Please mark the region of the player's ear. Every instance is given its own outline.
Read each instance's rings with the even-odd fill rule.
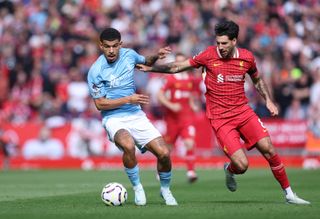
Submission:
[[[235,46],[237,42],[237,38],[235,38],[232,40],[232,44]]]
[[[99,42],[98,45],[99,43],[99,47],[102,51],[103,49],[103,44],[100,40]]]
[[[122,47],[122,41],[119,42],[119,47]]]

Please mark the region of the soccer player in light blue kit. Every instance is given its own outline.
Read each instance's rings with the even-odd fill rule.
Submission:
[[[169,47],[159,49],[158,55],[144,57],[133,50],[128,48],[121,48],[122,43],[120,32],[113,28],[107,28],[100,33],[100,48],[103,53],[92,65],[88,73],[88,84],[91,95],[97,108],[102,113],[102,124],[106,131],[109,138],[123,153],[122,158],[126,173],[129,179],[132,184],[135,195],[135,205],[146,205],[146,198],[144,190],[140,180],[139,169],[135,153],[136,145],[143,154],[147,149],[157,157],[157,168],[160,179],[160,193],[165,201],[166,205],[178,205],[170,190],[171,172],[171,166],[170,152],[160,133],[152,124],[148,119],[142,110],[140,104],[149,104],[149,97],[145,95],[136,93],[136,88],[134,82],[134,69],[136,64],[145,64],[150,66],[154,64],[158,58],[165,58],[170,51]]]

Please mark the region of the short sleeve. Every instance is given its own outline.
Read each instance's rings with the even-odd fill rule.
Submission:
[[[131,55],[133,56],[136,63],[137,64],[145,64],[145,57],[139,54],[134,50],[131,49],[130,52]]]
[[[256,66],[256,61],[253,55],[251,57],[251,66],[248,71],[247,73],[249,74],[251,78],[257,78],[259,75],[259,73]]]
[[[201,52],[198,54],[189,59],[189,63],[193,66],[191,67],[199,68],[201,66],[205,66],[207,61],[207,51],[209,50],[204,50],[206,51]]]
[[[92,67],[89,71],[88,76],[87,78],[89,91],[91,96],[95,99],[103,97],[107,96],[106,95],[106,93],[105,88],[103,83],[100,79],[99,74],[96,73]]]

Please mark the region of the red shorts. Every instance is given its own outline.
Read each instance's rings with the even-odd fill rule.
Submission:
[[[247,112],[234,117],[227,122],[216,130],[213,128],[217,137],[220,146],[226,155],[230,157],[233,153],[240,149],[244,147],[248,150],[252,149],[257,142],[261,139],[265,137],[270,136],[266,128],[263,124],[258,116],[253,112]],[[210,122],[211,126],[214,127],[215,120],[211,119]],[[243,143],[240,139],[244,140],[244,145]]]
[[[183,139],[185,139],[189,138],[194,139],[195,135],[195,128],[192,124],[192,123],[179,123],[178,121],[174,122],[168,122],[167,120],[167,130],[165,135],[164,136],[165,141],[170,144],[174,145],[179,136],[180,137]]]

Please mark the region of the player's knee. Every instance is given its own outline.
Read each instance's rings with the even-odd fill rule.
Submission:
[[[170,159],[170,152],[168,148],[166,147],[164,147],[163,150],[162,150],[158,153],[157,157],[159,160],[160,161],[163,163],[168,162]]]
[[[249,168],[245,167],[240,167],[238,170],[237,174],[244,174],[247,170]]]
[[[267,153],[269,154],[270,158],[271,157],[276,154],[276,151],[272,144],[268,147]]]
[[[245,160],[240,160],[237,164],[237,174],[244,174],[247,170],[249,165],[248,160],[244,159]]]
[[[124,153],[131,154],[135,154],[135,145],[134,145],[128,144],[130,145],[125,145],[121,147]]]

